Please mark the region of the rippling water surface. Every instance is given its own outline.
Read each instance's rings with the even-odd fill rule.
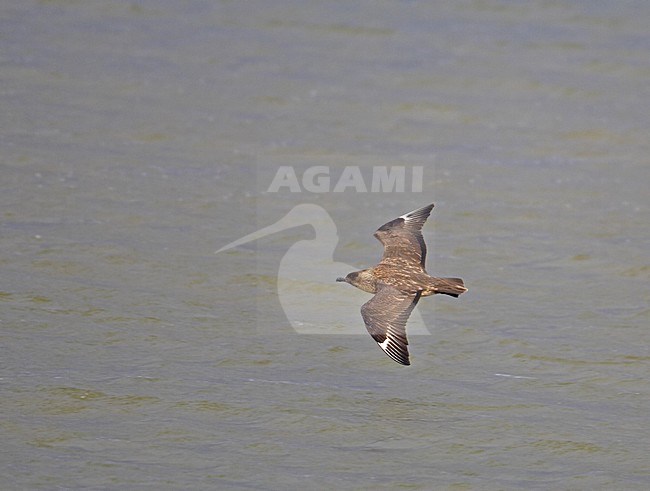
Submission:
[[[0,200],[0,406],[2,410],[1,489],[648,489],[650,322],[649,257],[650,8],[641,2],[358,2],[82,2],[56,1],[6,1],[1,8]],[[400,367],[385,356],[366,333],[357,308],[367,296],[334,282],[341,264],[360,269],[375,263],[382,250],[371,233],[384,222],[431,202],[437,205],[425,229],[431,273],[464,278],[470,290],[460,298],[425,298],[418,307],[429,335],[411,335],[412,367]],[[404,192],[332,192],[346,168],[356,168],[369,189],[374,168],[423,167],[422,191],[406,186]],[[282,219],[300,204],[316,205],[324,221],[289,221],[292,226],[219,253],[215,250]],[[329,192],[308,192],[301,177],[312,166],[324,166],[331,180]],[[295,170],[301,192],[267,192],[281,165]],[[310,318],[299,325],[287,310],[289,298]],[[300,283],[313,264],[323,285]],[[330,313],[346,319],[333,328]],[[289,293],[279,294],[278,276]]]

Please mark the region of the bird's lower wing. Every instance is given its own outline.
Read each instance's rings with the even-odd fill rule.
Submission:
[[[373,338],[386,353],[390,357],[395,361],[403,365],[410,365],[406,329],[406,322],[419,300],[422,293],[412,294],[403,293],[391,286],[380,284],[374,297],[362,306],[361,313],[368,331]]]

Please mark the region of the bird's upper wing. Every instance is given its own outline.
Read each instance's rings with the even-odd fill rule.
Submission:
[[[427,248],[422,235],[421,230],[432,210],[435,205],[431,204],[429,205],[401,216],[383,225],[376,231],[374,235],[384,246],[384,253],[380,262],[397,258],[401,260],[419,264],[424,268]]]
[[[408,347],[408,342],[406,334],[406,323],[412,311],[420,299],[421,292],[414,294],[403,293],[388,285],[379,283],[376,295],[361,307],[361,313],[368,331],[373,338],[386,353],[390,357],[395,361],[403,365],[410,365]]]

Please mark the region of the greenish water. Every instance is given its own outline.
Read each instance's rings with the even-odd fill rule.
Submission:
[[[0,381],[2,489],[648,489],[650,298],[648,159],[650,8],[634,2],[459,2],[339,3],[317,2],[42,2],[5,2],[0,9],[2,41],[0,140]],[[282,263],[293,246],[318,239],[318,231],[305,222],[218,254],[213,251],[280,220],[299,204],[317,204],[337,226],[328,260],[358,269],[376,263],[382,249],[371,233],[386,221],[430,202],[437,205],[423,232],[429,246],[428,268],[434,275],[463,277],[470,291],[460,298],[423,298],[418,310],[430,335],[411,335],[412,367],[401,367],[389,360],[366,334],[355,297],[324,264],[309,334],[299,334],[283,307],[277,284]],[[292,166],[299,175],[312,166],[327,166],[334,183],[346,167],[357,166],[367,179],[375,166],[423,167],[422,192],[267,192],[279,166]],[[289,288],[300,290],[300,268],[289,262]],[[333,334],[328,314],[345,318],[344,335]],[[300,304],[310,311],[309,295]]]

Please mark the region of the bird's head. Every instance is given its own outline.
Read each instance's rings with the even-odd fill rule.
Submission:
[[[346,277],[339,277],[335,280],[338,282],[345,282],[354,285],[357,278],[359,274],[359,272],[351,272],[353,273],[349,273]]]
[[[362,271],[351,272],[344,278],[340,277],[336,280],[340,282],[345,282],[362,290],[371,293],[376,293],[376,279],[373,274],[370,270],[360,270]]]

